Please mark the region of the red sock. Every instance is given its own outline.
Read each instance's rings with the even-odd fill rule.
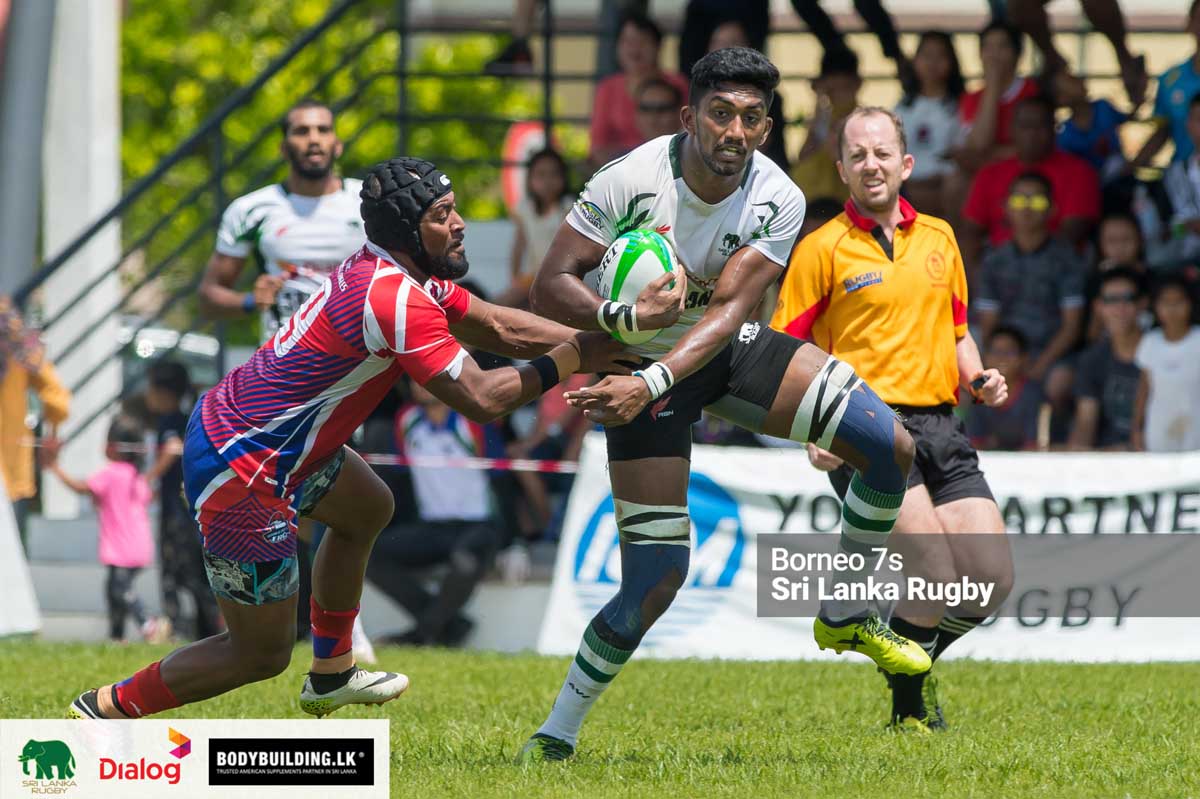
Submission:
[[[358,605],[352,610],[332,611],[322,609],[314,598],[310,598],[310,615],[312,639],[314,656],[318,658],[332,658],[350,651],[352,647],[351,635],[354,621],[359,611]]]
[[[115,685],[114,692],[116,702],[121,710],[132,718],[138,718],[177,707],[181,704],[160,677],[160,660],[139,671],[129,678]]]

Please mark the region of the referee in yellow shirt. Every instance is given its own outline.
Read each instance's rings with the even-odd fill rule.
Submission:
[[[898,193],[914,167],[901,120],[885,108],[857,108],[846,118],[841,131],[837,168],[850,193],[844,212],[800,241],[791,257],[771,326],[796,337],[808,339],[851,366],[901,415],[918,448],[895,529],[901,535],[906,574],[949,583],[964,575],[997,583],[991,605],[955,608],[952,616],[942,604],[901,602],[890,623],[894,631],[921,644],[934,660],[955,640],[989,616],[1011,588],[1011,558],[1004,535],[1005,525],[961,423],[952,412],[961,389],[990,406],[1003,405],[1008,393],[1005,378],[995,369],[984,370],[978,349],[967,328],[967,284],[962,258],[951,228],[944,220],[919,213]],[[895,729],[926,732],[947,726],[928,671],[915,677],[888,676],[893,698],[891,722]],[[817,468],[826,470],[840,495],[850,480],[847,467],[833,454],[809,445],[809,457]]]

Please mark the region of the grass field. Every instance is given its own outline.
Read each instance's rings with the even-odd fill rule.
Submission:
[[[413,683],[407,695],[383,708],[343,709],[337,718],[390,716],[392,797],[548,797],[774,797],[841,796],[916,799],[949,796],[992,797],[1200,797],[1200,664],[1080,665],[950,662],[938,666],[951,732],[933,737],[896,736],[883,731],[887,698],[883,680],[868,664],[787,662],[634,661],[590,714],[575,761],[525,771],[510,764],[513,754],[543,718],[559,686],[568,659],[443,651],[387,649],[381,651],[383,666],[408,673]],[[77,690],[124,676],[169,650],[161,647],[46,644],[12,640],[0,642],[0,717],[60,717]],[[299,647],[288,675],[167,715],[178,718],[303,717],[295,702],[308,652]]]

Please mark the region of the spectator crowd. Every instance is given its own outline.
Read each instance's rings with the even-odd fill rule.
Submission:
[[[1188,7],[1184,28],[1197,42],[1195,55],[1158,75],[1148,112],[1143,109],[1151,82],[1143,56],[1131,53],[1120,8],[1116,0],[1088,0],[1081,5],[1093,27],[1111,42],[1121,74],[1125,97],[1096,98],[1053,47],[1043,2],[998,3],[976,39],[983,76],[972,83],[963,75],[955,39],[940,29],[921,32],[911,56],[902,50],[891,18],[878,0],[854,4],[895,69],[903,96],[894,110],[903,122],[916,165],[903,193],[918,211],[949,220],[959,241],[970,286],[970,322],[984,350],[985,365],[1002,368],[1014,388],[1004,408],[959,407],[976,443],[985,450],[1195,450],[1200,424],[1194,294],[1200,270],[1200,4],[1197,0]],[[655,137],[678,132],[690,65],[706,52],[728,46],[765,47],[770,24],[767,2],[737,4],[690,0],[679,36],[679,72],[662,65],[660,27],[640,10],[625,14],[616,31],[616,72],[597,84],[593,106],[589,171]],[[786,95],[778,92],[770,112],[776,123],[764,149],[804,190],[809,206],[803,236],[837,214],[849,196],[837,170],[839,130],[846,115],[859,104],[863,82],[858,56],[816,2],[795,1],[795,9],[824,49],[812,86],[817,102],[804,118],[803,145],[789,154],[784,136]],[[567,164],[551,150],[530,160],[528,198],[514,216],[518,245],[513,254],[514,287],[501,299],[521,303],[532,266],[548,248],[552,225],[569,199]],[[695,430],[698,442],[748,443],[717,420],[707,420]],[[1136,152],[1127,151],[1123,127],[1132,120],[1150,121],[1153,132]],[[1022,75],[1019,67],[1027,37],[1038,49],[1040,72]],[[511,47],[487,69],[501,75]],[[1169,153],[1166,169],[1151,167]],[[520,3],[532,15],[536,3]]]

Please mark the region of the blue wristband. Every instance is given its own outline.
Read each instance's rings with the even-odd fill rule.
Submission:
[[[241,306],[246,313],[251,313],[256,309],[257,305],[253,292],[248,292],[243,298]]]

